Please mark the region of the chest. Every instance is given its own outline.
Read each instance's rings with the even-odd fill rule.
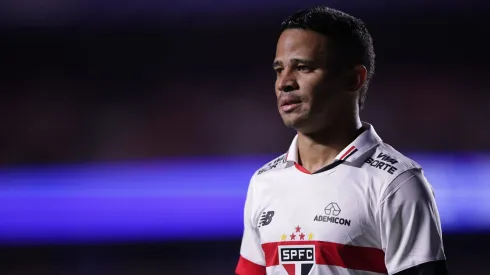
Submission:
[[[371,187],[370,179],[361,175],[336,173],[320,175],[300,175],[294,174],[271,178],[261,184],[257,191],[260,199],[256,202],[255,213],[257,226],[262,243],[285,241],[320,241],[344,244],[372,246],[377,244],[376,232],[373,215],[374,195],[375,190]]]

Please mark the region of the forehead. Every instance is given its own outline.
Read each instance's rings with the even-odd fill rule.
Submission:
[[[329,45],[327,36],[310,30],[296,29],[287,29],[281,33],[277,43],[276,52],[276,59],[284,59],[283,61],[295,58],[322,59],[326,58]]]

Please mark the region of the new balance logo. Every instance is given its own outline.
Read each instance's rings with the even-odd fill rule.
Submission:
[[[266,211],[268,212],[263,212],[259,221],[258,227],[266,226],[266,225],[270,224],[274,215],[274,211]]]

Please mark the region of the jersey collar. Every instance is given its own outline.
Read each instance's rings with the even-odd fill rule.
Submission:
[[[365,130],[352,142],[346,147],[336,156],[335,161],[345,161],[352,162],[358,158],[371,149],[375,147],[381,143],[381,139],[376,132],[374,128],[371,124],[365,122],[361,122]],[[286,156],[286,162],[298,163],[298,145],[297,143],[298,135],[296,135],[293,140],[290,146]]]

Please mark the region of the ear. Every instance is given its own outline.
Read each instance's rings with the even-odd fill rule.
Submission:
[[[368,74],[366,67],[362,65],[357,65],[350,69],[347,73],[346,84],[346,88],[348,91],[357,93],[358,91],[362,89],[367,79],[367,72]]]

